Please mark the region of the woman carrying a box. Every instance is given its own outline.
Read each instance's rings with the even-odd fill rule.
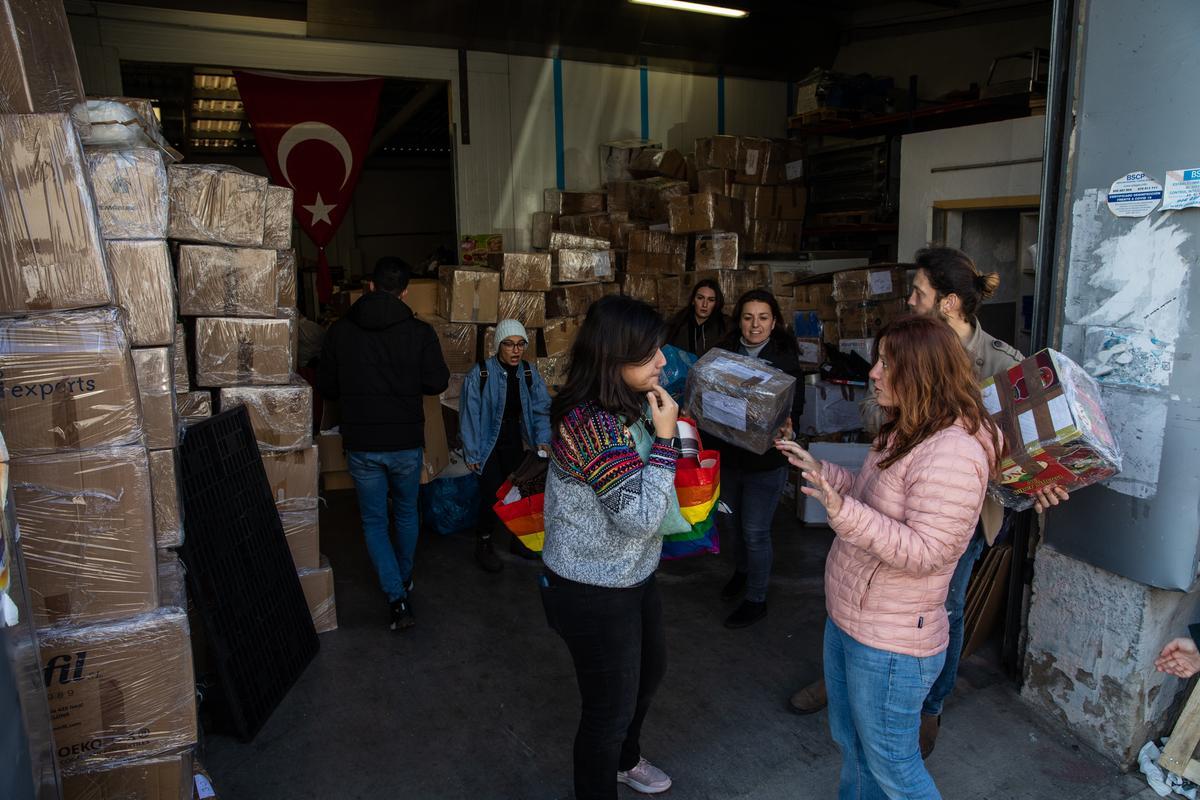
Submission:
[[[666,327],[652,307],[628,297],[608,296],[591,305],[572,348],[567,382],[551,404],[552,453],[544,500],[545,537],[541,591],[548,624],[564,639],[574,662],[583,707],[574,745],[574,787],[577,800],[616,800],[618,782],[647,794],[669,790],[672,779],[640,756],[640,733],[650,702],[665,672],[666,650],[661,603],[654,575],[662,548],[661,528],[671,513],[679,515],[674,479],[680,452],[676,422],[679,408],[657,381],[665,360],[661,351]]]
[[[773,448],[762,455],[740,448],[736,442],[727,442],[714,435],[712,439],[721,454],[721,502],[731,510],[721,518],[718,529],[732,545],[735,555],[735,571],[721,591],[721,599],[729,601],[744,596],[741,603],[724,621],[726,628],[742,628],[761,620],[767,613],[767,594],[773,559],[771,533],[773,520],[788,474],[787,459]],[[796,341],[773,294],[758,288],[741,295],[731,316],[735,327],[718,345],[722,349],[759,359],[801,381],[803,376]],[[778,435],[790,440],[803,407],[804,394],[798,384],[791,414]]]

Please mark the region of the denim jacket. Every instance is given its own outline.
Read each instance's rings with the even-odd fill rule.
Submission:
[[[494,355],[483,364],[488,371],[488,379],[481,393],[480,365],[476,363],[464,381],[460,398],[460,430],[467,464],[478,464],[481,470],[493,451],[499,435],[507,391],[507,372]],[[551,437],[549,412],[550,400],[545,382],[534,364],[522,361],[517,368],[515,378],[518,382],[521,405],[521,428],[524,441],[532,450],[539,444],[549,444]],[[532,375],[532,387],[526,386],[524,370],[527,365]]]

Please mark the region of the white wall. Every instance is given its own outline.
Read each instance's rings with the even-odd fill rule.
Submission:
[[[1051,16],[1046,15],[981,25],[955,27],[948,23],[939,30],[884,38],[861,39],[841,46],[832,66],[835,71],[853,74],[862,73],[893,77],[897,88],[907,90],[909,75],[918,75],[918,96],[923,99],[934,99],[950,91],[968,88],[972,82],[984,86],[993,58],[1031,50],[1035,47],[1049,48]]]
[[[76,47],[87,52],[83,67],[110,76],[116,59],[219,66],[355,74],[446,81],[450,84],[452,120],[458,118],[459,76],[456,50],[306,38],[305,23],[215,14],[173,11],[67,0]],[[470,145],[456,137],[456,208],[459,233],[502,232],[510,249],[529,245],[529,214],[541,208],[542,191],[556,183],[553,79],[552,60],[472,52],[468,58]],[[565,183],[568,188],[594,188],[599,181],[598,148],[601,142],[640,134],[640,78],[638,69],[565,61],[563,65]],[[695,137],[716,133],[716,79],[653,71],[648,76],[650,135],[689,152]],[[786,110],[786,83],[726,79],[726,132],[737,134],[783,136]]]
[[[933,168],[1008,161],[1042,157],[1045,117],[1029,117],[992,123],[909,135],[902,138],[898,254],[901,259],[909,258],[915,250],[927,244],[932,236],[932,208],[935,201],[1034,195],[1040,195],[1041,162],[932,173]]]

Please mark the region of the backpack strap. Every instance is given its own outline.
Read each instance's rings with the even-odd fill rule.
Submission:
[[[524,372],[525,382],[528,390],[532,391],[533,381],[531,368],[528,362],[522,360],[524,367]]]
[[[481,397],[489,376],[489,372],[487,368],[481,364],[480,373],[480,381],[479,388]]]

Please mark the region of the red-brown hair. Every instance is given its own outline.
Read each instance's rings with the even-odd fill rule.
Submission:
[[[992,472],[998,475],[1001,452],[1001,438],[996,426],[984,407],[977,380],[969,358],[956,333],[943,321],[929,317],[908,316],[891,323],[882,330],[876,339],[876,359],[882,358],[887,368],[887,385],[897,405],[888,410],[888,419],[881,427],[875,448],[884,454],[878,465],[884,470],[898,461],[929,437],[959,421],[970,435],[977,435],[982,428],[992,443]]]

